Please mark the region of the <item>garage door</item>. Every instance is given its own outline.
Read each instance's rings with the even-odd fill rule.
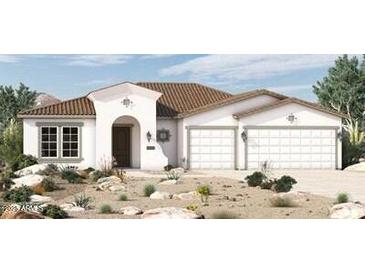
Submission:
[[[336,129],[291,129],[284,128],[280,129],[249,129],[247,132],[247,138],[248,142],[247,149],[247,168],[259,168],[264,161],[270,161],[272,168],[283,168],[335,169],[336,167]]]
[[[235,169],[235,129],[190,129],[189,152],[189,158],[190,168],[195,169]]]

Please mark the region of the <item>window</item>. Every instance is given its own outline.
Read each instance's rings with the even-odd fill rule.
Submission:
[[[46,158],[57,158],[57,145],[58,141],[57,138],[58,128],[56,127],[41,127],[41,157]]]
[[[62,127],[62,157],[65,158],[78,158],[79,156],[79,127]]]
[[[161,130],[157,130],[157,141],[160,142],[165,143],[163,142],[168,142],[170,139],[170,135],[171,137],[169,130],[165,129],[159,129]]]

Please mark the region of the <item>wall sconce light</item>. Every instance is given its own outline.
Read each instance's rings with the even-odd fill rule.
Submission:
[[[297,121],[297,116],[296,118],[292,112],[289,116],[288,114],[287,120],[291,123],[293,123],[296,119]]]
[[[122,104],[127,108],[132,104],[132,101],[127,97],[126,97],[122,100]]]
[[[146,135],[148,142],[150,142],[152,137],[152,135],[149,130]]]
[[[245,143],[247,139],[247,135],[245,131],[242,131],[241,136],[242,139]]]

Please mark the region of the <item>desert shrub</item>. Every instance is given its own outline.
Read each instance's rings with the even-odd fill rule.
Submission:
[[[165,166],[164,165],[164,170],[167,171],[169,171],[175,167],[169,164]]]
[[[11,168],[16,165],[17,159],[22,153],[22,147],[23,139],[21,126],[19,124],[15,119],[12,119],[3,131],[0,137],[0,159],[5,162],[6,166]]]
[[[156,191],[156,189],[154,185],[152,184],[149,184],[145,185],[143,190],[145,198],[146,197],[148,197]]]
[[[349,197],[347,193],[339,193],[336,198],[336,199],[335,203],[338,204],[350,202],[348,201],[350,200]]]
[[[211,195],[211,189],[209,185],[200,185],[202,186],[198,186],[196,190],[197,193],[200,194],[201,200],[203,203],[207,203],[208,201],[209,195]]]
[[[8,190],[4,192],[2,197],[4,201],[19,203],[24,202],[29,202],[30,200],[30,196],[34,194],[34,193],[30,187],[26,186],[21,186],[21,187]]]
[[[101,178],[105,177],[101,171],[100,170],[96,170],[91,173],[91,177],[92,181],[96,182]]]
[[[44,193],[45,192],[46,192],[43,186],[41,185],[43,184],[40,184],[36,185],[31,187],[31,188],[34,193],[39,195],[43,195]]]
[[[11,165],[11,169],[14,171],[22,169],[33,165],[38,164],[38,159],[35,157],[31,155],[20,154],[14,161]]]
[[[105,158],[102,158],[99,163],[100,170],[104,177],[108,177],[113,175],[113,161],[109,160]]]
[[[275,186],[276,182],[276,179],[272,179],[268,180],[264,180],[260,185],[261,189],[264,189],[271,190],[274,184]]]
[[[227,211],[220,211],[213,213],[212,218],[215,219],[237,219],[237,215],[231,212]]]
[[[178,179],[182,176],[181,175],[180,173],[173,170],[166,173],[166,175],[168,180],[180,180]]]
[[[50,204],[44,207],[43,206],[41,213],[45,216],[49,217],[53,219],[64,219],[69,217],[67,212],[62,209],[58,206],[56,205],[52,205]]]
[[[123,183],[126,182],[127,178],[127,173],[123,170],[116,168],[112,170],[112,175],[116,176],[121,179],[122,184]]]
[[[128,199],[128,198],[127,194],[123,193],[119,195],[118,200],[121,201],[127,201]]]
[[[274,190],[277,192],[288,192],[292,189],[293,185],[297,183],[297,182],[294,178],[285,175],[281,177],[281,178],[277,180],[274,186]]]
[[[66,180],[70,183],[76,184],[78,183],[82,183],[82,179],[78,173],[77,173],[75,169],[66,167],[61,169],[61,178]]]
[[[41,185],[43,187],[46,192],[51,192],[55,190],[58,190],[59,188],[52,178],[51,177],[47,177],[42,180]]]
[[[74,199],[74,204],[79,207],[81,207],[85,209],[89,209],[91,206],[92,198],[87,196],[83,193],[78,196],[75,196]]]
[[[360,158],[365,155],[365,143],[361,142],[360,144],[352,143],[351,143],[349,135],[346,131],[344,134],[342,140],[342,144],[343,148],[342,150],[343,168],[358,163]]]
[[[59,174],[59,172],[58,167],[54,164],[48,164],[45,168],[45,169],[38,171],[37,174],[45,176],[55,176]]]
[[[260,186],[267,178],[265,174],[261,172],[257,171],[247,176],[246,175],[245,179],[249,186],[253,187]]]
[[[104,214],[109,214],[113,212],[113,211],[112,207],[108,204],[104,204],[100,207],[99,212],[99,213]]]
[[[187,206],[186,207],[187,210],[196,211],[198,208],[198,206],[193,204],[191,204]]]
[[[0,190],[6,190],[10,189],[11,185],[12,185],[15,183],[11,180],[14,178],[16,178],[16,175],[11,171],[8,170],[3,172],[0,175]]]
[[[287,197],[286,197],[275,196],[270,199],[270,203],[272,207],[294,207],[295,205],[291,198]]]

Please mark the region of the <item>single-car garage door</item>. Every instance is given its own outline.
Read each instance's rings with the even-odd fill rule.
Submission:
[[[220,128],[214,129],[195,128],[190,130],[189,137],[189,164],[191,169],[235,169],[235,129],[224,129]]]
[[[272,168],[325,169],[336,169],[336,129],[318,129],[314,128],[296,129],[281,128],[269,129],[247,129],[247,168],[259,168],[262,163],[266,161],[270,161]]]

